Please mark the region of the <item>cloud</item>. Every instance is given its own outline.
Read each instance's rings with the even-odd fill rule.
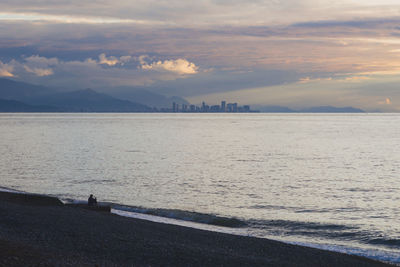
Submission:
[[[18,59],[13,59],[4,63],[0,62],[0,76],[7,77],[17,77],[22,81],[67,88],[73,87],[78,88],[86,87],[97,88],[95,87],[129,86],[147,86],[160,81],[172,81],[187,78],[189,74],[193,74],[198,72],[198,67],[194,64],[184,59],[157,61],[150,63],[145,63],[144,59],[149,56],[142,56],[124,55],[120,56],[108,55],[102,53],[95,57],[89,57],[79,60],[65,60],[54,57],[45,57],[40,55],[22,56]]]
[[[63,15],[55,15],[43,13],[33,12],[28,13],[10,12],[0,12],[0,21],[22,21],[48,23],[78,24],[128,24],[157,25],[157,24],[161,25],[166,24],[159,21],[127,19],[122,19],[115,17],[102,17],[91,15],[87,16]]]
[[[23,62],[21,63],[14,60],[13,63],[19,69],[23,68],[26,72],[31,73],[39,77],[43,77],[53,75],[54,73],[52,67],[57,67],[60,63],[59,59],[52,57],[53,58],[42,57],[38,55],[31,55],[33,56],[25,57],[23,58]]]
[[[99,61],[106,67],[128,65],[120,55],[129,55],[136,57],[145,54],[156,58],[146,62],[145,67],[156,68],[154,62],[175,59],[186,59],[201,66],[201,73],[206,68],[237,68],[260,68],[279,70],[292,70],[303,72],[305,76],[316,77],[312,72],[361,73],[370,73],[399,69],[398,56],[391,51],[398,49],[400,41],[398,27],[400,19],[383,19],[356,19],[334,23],[320,21],[301,25],[283,25],[250,27],[246,26],[202,28],[162,28],[133,25],[90,25],[86,24],[75,27],[63,24],[52,25],[37,23],[36,24],[0,22],[0,58],[5,59],[21,50],[20,54],[41,54],[51,58],[57,56],[65,60],[78,59],[90,57]],[[100,54],[105,54],[102,59],[98,58]],[[158,70],[162,70],[162,66],[158,66]],[[319,23],[325,27],[318,27]]]
[[[198,73],[199,68],[193,63],[181,58],[174,60],[169,60],[159,61],[153,62],[149,64],[144,61],[145,56],[144,58],[142,55],[139,59],[140,59],[142,69],[147,70],[166,71],[176,73],[180,75],[190,74],[194,74]]]
[[[378,101],[378,104],[381,105],[392,105],[392,102],[390,98],[387,98],[383,101]]]
[[[44,57],[37,55],[31,55],[33,56],[26,57],[23,59],[27,62],[31,64],[39,65],[44,66],[58,65],[59,63],[59,62],[58,58],[53,57],[51,58]]]
[[[112,56],[108,58],[107,59],[106,55],[103,53],[99,55],[99,64],[104,64],[109,66],[113,66],[119,63],[119,61],[116,57]]]
[[[48,68],[30,68],[29,66],[25,65],[24,64],[24,68],[27,72],[35,74],[37,76],[42,77],[52,75],[54,73],[52,69]]]
[[[350,77],[346,77],[344,80],[344,81],[349,82],[360,82],[362,81],[371,79],[370,77],[364,76],[348,76]]]
[[[308,77],[303,77],[299,79],[298,83],[304,84],[305,83],[312,83],[325,81],[340,82],[347,82],[345,83],[354,82],[361,82],[366,80],[370,80],[372,78],[365,76],[353,76],[349,74],[348,76],[342,77],[334,77],[336,78],[329,77],[313,78],[306,76]]]
[[[314,21],[325,19],[333,20],[340,18],[363,17],[371,16],[382,17],[396,16],[398,12],[398,2],[391,0],[342,0],[338,1],[324,0],[255,0],[251,1],[241,0],[228,0],[189,1],[175,0],[164,1],[154,0],[121,0],[117,1],[111,0],[94,1],[88,0],[60,0],[56,1],[44,0],[5,0],[1,2],[1,10],[0,19],[18,21],[22,20],[41,21],[48,21],[54,23],[95,23],[100,24],[127,23],[150,24],[162,24],[183,26],[194,25],[255,25],[278,24],[288,24],[296,22],[303,22],[310,18]]]
[[[303,77],[299,79],[298,83],[312,83],[320,81],[329,81],[334,80],[330,77],[324,78],[315,78],[307,77]]]
[[[131,60],[133,58],[130,56],[122,56],[118,58],[114,56],[111,56],[107,57],[105,53],[103,53],[99,55],[99,64],[102,64],[110,66],[114,66],[118,64],[123,65]]]
[[[105,65],[111,67],[118,65],[122,66],[127,62],[128,62],[133,58],[130,56],[123,56],[119,57],[111,56],[107,57],[105,53],[99,54],[98,61],[91,58],[88,58],[82,61],[63,61],[58,59],[54,57],[50,58],[44,57],[37,55],[33,55],[28,57],[24,57],[22,62],[18,63],[17,61],[14,61],[14,65],[20,64],[26,72],[35,74],[36,76],[41,77],[49,76],[54,74],[54,69],[62,69],[66,66],[75,65],[79,65],[83,67],[89,68],[93,68],[95,66],[100,66]]]
[[[0,61],[0,77],[14,77],[13,70],[13,66],[6,64],[4,64],[4,63]]]

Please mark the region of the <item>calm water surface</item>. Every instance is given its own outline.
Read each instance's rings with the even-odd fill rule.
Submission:
[[[206,114],[0,114],[0,185],[15,189],[56,195],[65,199],[85,199],[93,192],[99,200],[151,209],[193,211],[206,214],[237,218],[246,223],[246,227],[238,229],[238,233],[271,238],[358,254],[380,259],[400,262],[400,115],[393,114]]]

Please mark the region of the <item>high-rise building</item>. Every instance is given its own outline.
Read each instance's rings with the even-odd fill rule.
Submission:
[[[233,103],[233,112],[238,112],[238,104],[237,103]]]
[[[204,101],[202,103],[201,111],[204,112],[206,111],[206,105]]]
[[[222,112],[226,112],[226,101],[221,101],[221,107],[220,111]]]
[[[210,107],[210,111],[213,112],[220,112],[220,106],[218,105],[214,105]]]

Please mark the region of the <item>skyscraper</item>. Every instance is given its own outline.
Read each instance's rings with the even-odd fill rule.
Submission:
[[[221,110],[219,111],[223,112],[226,112],[226,101],[221,101]]]

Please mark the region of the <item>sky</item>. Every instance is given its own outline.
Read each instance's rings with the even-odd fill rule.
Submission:
[[[204,100],[211,104],[218,103],[222,100],[254,105],[277,105],[299,108],[329,105],[341,107],[351,106],[370,111],[400,112],[400,2],[392,0],[210,0],[203,1],[163,0],[51,0],[1,0],[0,5],[0,77],[65,89],[93,88],[108,92],[120,87],[142,88],[169,96],[175,95],[184,97],[196,105]]]

